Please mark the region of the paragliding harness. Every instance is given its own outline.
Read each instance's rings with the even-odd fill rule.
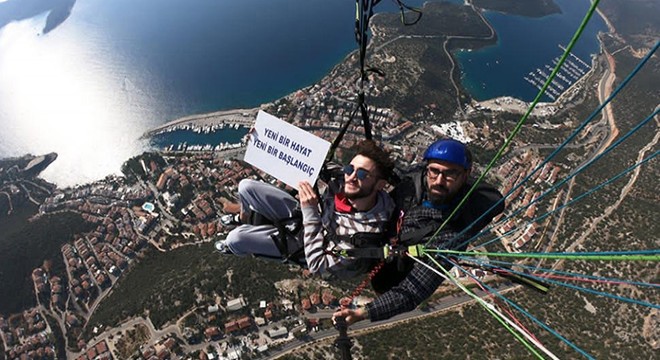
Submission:
[[[368,73],[371,72],[384,76],[383,72],[377,69],[365,67],[366,53],[368,42],[368,34],[369,22],[373,14],[373,9],[381,0],[356,0],[355,38],[359,49],[359,55],[360,77],[357,86],[357,107],[351,114],[335,139],[328,154],[326,161],[331,160],[335,152],[345,133],[352,122],[359,108],[362,117],[365,137],[368,141],[372,139],[371,126],[368,115],[368,109],[365,100],[365,89],[368,78]],[[404,25],[412,25],[418,22],[421,18],[422,13],[419,9],[403,4],[401,0],[394,0],[399,6],[402,21]],[[343,337],[345,341],[339,341],[342,345],[342,359],[350,359],[350,341],[347,335]],[[405,10],[409,10],[417,15],[416,19],[411,22],[407,21],[405,15]],[[344,335],[346,334],[345,327],[344,328]]]
[[[282,256],[282,262],[287,263],[291,262],[303,266],[305,265],[304,255],[302,247],[292,252],[289,251],[288,246],[288,239],[291,237],[296,237],[302,228],[302,212],[297,208],[290,217],[279,219],[270,219],[263,215],[255,211],[251,211],[250,217],[248,223],[252,225],[274,225],[277,229],[277,233],[272,235],[271,238]],[[267,257],[269,256],[259,255],[262,256]]]
[[[469,243],[465,239],[478,233],[490,223],[491,219],[504,211],[505,203],[499,201],[502,195],[493,187],[485,183],[480,183],[451,222],[451,230],[437,232],[444,219],[423,219],[428,225],[400,234],[398,238],[398,246],[386,248],[377,255],[387,259],[396,259],[396,274],[388,273],[387,267],[382,275],[391,279],[385,279],[385,284],[379,282],[384,279],[375,279],[371,286],[380,293],[390,287],[392,282],[397,283],[412,267],[413,263],[405,257],[411,256],[418,257],[424,253],[424,244],[432,237],[433,247],[463,251]],[[426,185],[424,181],[425,174],[424,170],[418,168],[403,180],[391,195],[399,207],[413,210],[408,212],[407,216],[416,216],[415,211],[424,200]],[[531,276],[512,272],[509,268],[502,266],[490,266],[486,268],[470,264],[460,263],[464,266],[476,267],[525,286],[544,294],[548,292],[549,285]],[[467,230],[465,236],[457,236],[453,229]],[[473,184],[469,179],[463,189],[470,189]],[[460,198],[464,195],[459,193],[456,198]],[[439,259],[443,263],[451,266],[443,260]],[[499,202],[497,207],[492,206]]]
[[[294,263],[306,267],[303,245],[292,251],[288,247],[288,239],[299,237],[303,228],[302,221],[302,213],[300,209],[295,209],[290,217],[279,219],[270,219],[255,211],[251,211],[248,223],[252,225],[274,225],[277,229],[277,233],[270,236],[282,256],[283,263]],[[357,249],[381,249],[385,243],[396,219],[394,216],[385,227],[385,233],[357,232],[350,235],[337,235],[332,226],[324,226],[324,249],[330,243],[336,244],[343,242],[351,245]],[[340,167],[330,163],[324,167],[320,176],[325,181],[326,186],[320,198],[322,212],[335,211],[335,195],[340,192],[343,187],[343,176],[337,171]]]
[[[493,217],[503,211],[504,204],[492,210],[488,209],[501,198],[501,194],[492,186],[485,184],[480,184],[452,219],[449,227],[438,232],[446,217],[446,213],[452,210],[455,205],[449,204],[447,208],[439,211],[422,205],[426,199],[427,185],[425,181],[425,166],[419,165],[398,172],[397,176],[401,179],[390,193],[401,215],[398,231],[395,242],[379,248],[365,248],[349,249],[343,252],[345,256],[373,258],[385,261],[381,270],[370,279],[372,288],[378,292],[384,292],[400,282],[412,268],[414,262],[408,257],[419,256],[422,252],[415,246],[421,246],[431,240],[433,247],[458,250],[463,249],[467,246],[464,236],[456,236],[456,230],[465,228],[471,225],[474,220],[487,213],[477,224],[472,226],[472,233],[477,232],[487,225]],[[462,191],[456,195],[456,202],[460,201],[465,191],[473,185],[469,179]]]
[[[403,215],[410,216],[415,216],[426,198],[425,167],[421,164],[398,172],[396,185],[390,193],[402,220]],[[443,221],[443,217],[432,218],[424,217],[424,225],[410,231],[398,232],[396,243],[388,249],[350,249],[345,251],[346,256],[385,258],[402,254],[397,247],[403,247],[422,243],[436,233]],[[498,191],[488,184],[480,184],[451,222],[451,229],[462,229],[468,226],[490,208],[501,196]],[[480,230],[496,215],[503,211],[504,203],[501,206],[490,211],[488,216],[484,216],[483,220],[472,226],[472,232]],[[454,239],[454,241],[441,245],[449,248],[455,246],[458,239]],[[473,184],[469,180],[463,188],[468,190]],[[456,195],[458,201],[462,198],[462,192]],[[450,239],[443,239],[443,244]],[[452,209],[451,203],[447,209]]]

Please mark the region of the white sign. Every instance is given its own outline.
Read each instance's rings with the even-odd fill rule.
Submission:
[[[244,159],[245,161],[280,180],[290,186],[297,189],[299,182],[305,180],[314,185],[331,144],[327,141],[303,130],[263,111],[259,111],[254,127],[254,131],[251,133]]]

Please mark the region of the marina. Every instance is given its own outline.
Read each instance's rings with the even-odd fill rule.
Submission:
[[[571,53],[557,73],[555,78],[548,85],[544,94],[553,101],[557,100],[563,93],[576,83],[591,70],[591,66],[581,59],[572,53]],[[559,63],[560,55],[551,60],[551,64],[545,64],[541,67],[529,72],[523,79],[528,83],[537,89],[541,90],[556,66]],[[561,45],[557,45],[563,52],[567,49]]]
[[[170,152],[213,151],[224,151],[238,148],[244,145],[246,136],[254,121],[256,114],[256,109],[240,109],[242,110],[221,111],[207,114],[187,116],[170,122],[148,132],[142,136],[149,139],[152,146],[160,150]]]
[[[187,124],[180,124],[165,128],[151,135],[153,136],[175,131],[189,131],[200,134],[207,134],[222,130],[226,128],[229,129],[238,129],[245,126],[238,123],[224,124],[226,123],[221,123],[217,124],[205,124],[201,125]]]
[[[179,124],[165,128],[150,136],[150,141],[152,146],[162,151],[171,152],[213,151],[224,151],[238,148],[244,145],[249,126],[236,123],[229,124],[223,123],[217,124]]]
[[[227,142],[221,143],[217,145],[207,144],[188,144],[187,142],[183,142],[175,145],[171,144],[162,150],[168,152],[181,152],[204,151],[206,152],[211,151],[221,151],[234,149],[242,147],[244,143],[231,143]]]

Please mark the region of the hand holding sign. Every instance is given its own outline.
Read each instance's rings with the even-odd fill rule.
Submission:
[[[312,186],[306,181],[300,181],[298,188],[299,194],[298,192],[299,201],[300,199],[301,208],[310,207],[316,207],[318,204],[318,197]]]
[[[297,190],[299,182],[306,181],[312,184],[316,181],[327,152],[330,147],[330,143],[299,128],[262,111],[259,111],[254,127],[249,140],[244,160]]]

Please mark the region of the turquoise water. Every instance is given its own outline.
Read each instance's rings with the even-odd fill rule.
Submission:
[[[92,181],[118,171],[125,160],[150,148],[150,143],[139,139],[144,132],[181,116],[232,108],[252,107],[274,100],[317,81],[356,47],[353,30],[355,2],[319,0],[197,0],[193,1],[177,0],[0,0],[0,157],[57,152],[59,157],[42,175],[62,187]],[[460,55],[465,74],[464,83],[479,98],[512,93],[529,85],[522,80],[523,69],[546,60],[558,50],[554,32],[570,34],[577,27],[567,20],[529,19],[488,13],[501,36],[500,44],[483,51]],[[565,13],[571,19],[582,16],[588,1],[559,0],[563,8],[577,10]],[[525,28],[534,41],[521,42],[505,34]],[[489,59],[500,59],[500,68],[492,72],[482,66]],[[396,10],[391,1],[383,1],[376,8],[377,12]],[[525,51],[528,66],[517,62],[521,51]],[[231,141],[240,135],[227,135],[228,139],[212,138],[217,142]],[[595,31],[590,29],[584,37],[593,40]],[[411,5],[420,5],[423,1],[405,1]],[[70,14],[60,8],[71,4]],[[535,36],[528,30],[532,27],[539,31]],[[505,75],[512,68],[522,70]],[[482,82],[489,93],[481,92]],[[530,96],[523,90],[522,99]],[[57,12],[56,20],[48,16]],[[550,30],[560,26],[562,31]]]
[[[231,108],[251,107],[274,100],[317,81],[356,47],[354,37],[355,2],[318,0],[194,0],[4,0],[0,1],[0,128],[0,157],[57,152],[60,157],[42,174],[45,178],[64,186],[96,180],[118,172],[123,161],[149,148],[149,143],[137,139],[147,130],[182,116]],[[378,6],[378,11],[394,10],[393,3],[386,1]],[[70,15],[67,9],[73,3]]]
[[[512,96],[530,102],[539,91],[522,78],[539,67],[549,74],[544,65],[548,64],[552,67],[552,59],[563,54],[558,44],[567,46],[590,6],[588,0],[555,0],[563,13],[537,18],[530,18],[508,15],[496,12],[486,12],[485,16],[497,32],[498,40],[496,45],[472,52],[460,51],[456,53],[461,66],[463,85],[477,101],[502,96]],[[595,13],[573,51],[573,53],[587,63],[591,63],[590,55],[599,53],[600,49],[596,36],[598,32],[607,30],[604,20]],[[547,101],[549,97],[543,97]]]

